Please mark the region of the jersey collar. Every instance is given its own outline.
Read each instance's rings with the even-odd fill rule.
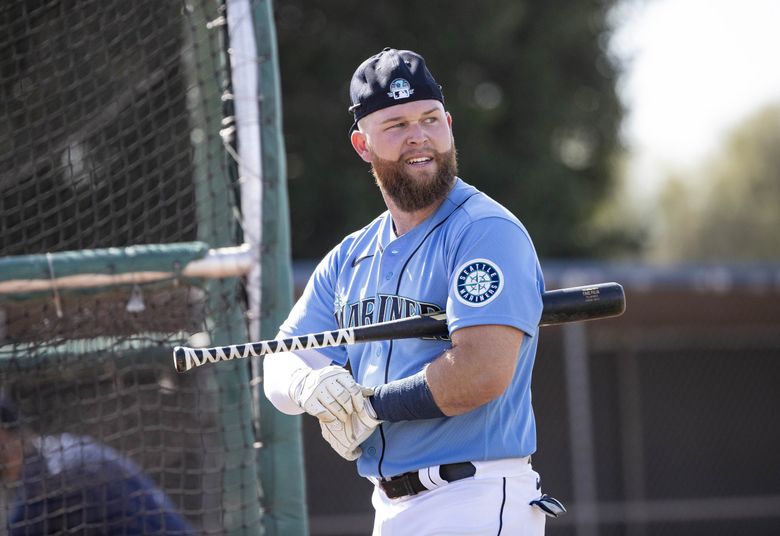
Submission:
[[[392,242],[397,240],[409,243],[416,243],[421,237],[426,235],[430,229],[448,217],[470,196],[477,192],[476,188],[464,182],[461,178],[456,177],[455,183],[445,199],[433,214],[410,231],[401,237],[397,237],[394,232],[392,218],[388,210],[385,212],[380,233],[380,238],[377,244],[380,250],[384,250]]]

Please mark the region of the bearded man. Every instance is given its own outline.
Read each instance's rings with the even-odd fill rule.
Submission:
[[[319,419],[323,436],[340,456],[356,461],[358,473],[375,484],[372,501],[376,512],[373,535],[543,535],[546,513],[554,515],[564,510],[556,500],[541,495],[539,475],[531,468],[530,457],[536,448],[536,430],[531,401],[531,376],[536,352],[544,281],[532,240],[518,219],[498,203],[457,177],[457,161],[450,113],[445,110],[443,94],[420,54],[388,48],[362,62],[351,79],[350,92],[354,122],[348,134],[354,150],[370,166],[388,210],[365,227],[345,237],[317,266],[302,295],[279,330],[283,337],[364,325],[437,311],[446,311],[450,339],[392,340],[271,355],[264,359],[264,390],[278,410],[291,414],[306,412]]]

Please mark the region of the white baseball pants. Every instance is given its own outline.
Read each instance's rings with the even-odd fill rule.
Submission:
[[[527,458],[474,462],[477,469],[475,476],[450,483],[430,491],[390,500],[379,487],[375,487],[372,498],[375,514],[373,536],[493,536],[540,536],[544,535],[546,515],[528,503],[540,496],[539,475],[533,469]]]

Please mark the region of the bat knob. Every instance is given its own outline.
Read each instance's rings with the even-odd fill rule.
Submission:
[[[180,373],[186,372],[190,368],[187,366],[187,362],[184,348],[180,346],[176,346],[173,351],[173,357],[175,370]]]

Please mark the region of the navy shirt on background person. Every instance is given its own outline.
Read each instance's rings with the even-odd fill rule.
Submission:
[[[10,491],[11,503],[8,519],[9,536],[52,534],[150,535],[159,534],[191,535],[195,533],[169,499],[138,466],[112,449],[87,436],[61,435],[36,437],[27,442],[20,481]]]

